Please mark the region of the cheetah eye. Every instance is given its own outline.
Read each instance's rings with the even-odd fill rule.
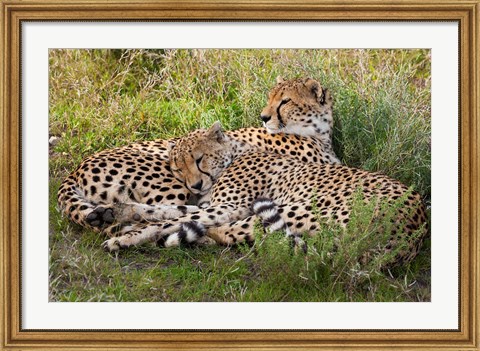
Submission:
[[[277,114],[280,115],[280,109],[290,101],[292,100],[288,98],[283,98],[285,99],[282,99],[276,110],[277,110]]]
[[[199,166],[203,158],[203,154],[202,156],[195,160],[197,167]]]
[[[292,100],[289,98],[283,98],[281,101],[279,106],[277,107],[280,108],[284,105],[290,102]]]

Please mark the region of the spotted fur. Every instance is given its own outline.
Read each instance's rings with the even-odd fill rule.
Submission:
[[[404,204],[395,217],[392,236],[383,250],[390,251],[402,240],[409,244],[395,257],[394,264],[410,261],[416,256],[426,233],[425,223],[426,219],[425,208],[418,193],[411,193],[406,185],[384,175],[335,164],[305,163],[294,158],[271,153],[259,152],[223,133],[218,122],[210,130],[185,137],[177,142],[170,154],[171,168],[177,179],[185,182],[188,188],[192,188],[192,184],[200,184],[195,193],[202,195],[210,194],[210,204],[208,208],[195,210],[177,218],[156,222],[155,218],[166,218],[169,214],[158,208],[149,208],[153,215],[148,219],[153,222],[138,227],[133,231],[126,230],[119,232],[119,236],[103,243],[106,250],[112,251],[149,241],[155,241],[180,231],[182,223],[195,222],[201,223],[207,230],[206,235],[221,244],[231,244],[253,240],[255,214],[261,217],[265,225],[275,229],[285,230],[287,235],[296,238],[300,232],[314,235],[322,228],[317,216],[345,227],[349,221],[354,193],[360,191],[366,202],[381,200],[393,206],[399,198],[405,197]],[[127,220],[136,210],[132,206],[130,212],[116,215]]]
[[[85,159],[62,183],[58,192],[58,203],[60,208],[69,219],[78,224],[99,231],[109,228],[106,232],[110,236],[119,227],[112,208],[120,204],[136,204],[140,213],[143,205],[185,205],[190,203],[202,206],[208,204],[208,197],[204,197],[200,203],[191,193],[199,193],[197,188],[203,184],[180,181],[171,173],[168,150],[175,145],[177,139],[146,141],[100,152]],[[294,131],[296,135],[280,133],[269,134],[273,130],[260,128],[247,128],[226,132],[226,135],[242,144],[244,149],[253,149],[291,156],[303,162],[326,163],[340,163],[331,148],[331,140],[321,133],[315,134],[307,123],[318,125],[312,120],[299,126],[298,112],[289,112],[283,106],[282,116],[285,126],[274,131],[289,133]],[[303,111],[306,119],[310,114],[321,115],[329,120],[328,128],[332,126],[332,99],[316,103],[312,99],[316,97],[320,88],[320,83],[313,84],[313,80],[307,79],[304,85],[298,83],[292,84],[285,82],[277,85],[273,91],[281,89],[283,94],[290,92],[293,100],[300,104],[305,100],[309,107]],[[143,220],[144,216],[138,216],[129,221]],[[309,92],[305,88],[310,85],[316,87]],[[169,215],[174,217],[179,215],[175,211]],[[204,131],[198,131],[190,135],[193,136]],[[268,106],[275,103],[271,98]],[[230,160],[224,159],[225,166]],[[296,95],[295,90],[303,91]]]

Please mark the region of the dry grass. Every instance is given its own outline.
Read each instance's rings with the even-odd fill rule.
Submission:
[[[345,164],[387,174],[402,181],[421,193],[428,204],[430,197],[430,59],[428,50],[51,50],[50,55],[50,135],[58,138],[50,151],[50,301],[57,301],[407,301],[424,301],[430,299],[430,254],[428,242],[422,254],[414,263],[395,272],[395,278],[382,274],[366,284],[350,287],[326,279],[335,271],[322,269],[312,270],[315,266],[282,254],[283,246],[266,244],[263,254],[236,262],[243,253],[242,249],[205,248],[162,250],[146,247],[123,252],[116,257],[105,254],[100,248],[102,237],[73,225],[61,216],[56,208],[55,195],[61,180],[86,156],[103,149],[123,145],[135,141],[178,136],[196,128],[208,126],[218,119],[228,129],[260,125],[259,113],[266,102],[267,93],[278,75],[288,78],[309,76],[318,79],[334,96],[335,150]],[[286,272],[281,265],[289,260],[291,269]],[[322,285],[316,279],[323,278]]]

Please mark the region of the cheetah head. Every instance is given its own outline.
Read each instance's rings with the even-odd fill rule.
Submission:
[[[269,133],[273,134],[281,132],[289,134],[295,134],[303,136],[309,136],[330,135],[333,125],[333,118],[332,114],[333,100],[328,90],[322,87],[319,82],[311,78],[288,80],[278,77],[276,86],[270,91],[267,106],[261,111],[261,118],[265,127]]]
[[[178,180],[184,183],[187,188],[194,194],[203,195],[207,194],[220,174],[232,161],[232,155],[227,141],[228,139],[223,132],[220,123],[216,122],[207,130],[197,130],[178,140],[171,149],[169,155],[171,171]]]

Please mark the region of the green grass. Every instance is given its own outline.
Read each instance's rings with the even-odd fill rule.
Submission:
[[[363,267],[363,278],[342,274],[338,267],[345,255],[337,255],[335,264],[319,250],[310,250],[306,257],[292,255],[288,245],[277,236],[267,237],[257,249],[213,247],[162,249],[146,246],[110,255],[99,249],[104,237],[77,226],[62,217],[56,208],[56,193],[61,180],[86,156],[98,151],[136,141],[179,136],[196,128],[207,127],[219,119],[226,129],[260,125],[259,114],[266,102],[268,92],[279,74],[287,78],[311,76],[330,89],[334,98],[334,149],[346,165],[382,172],[411,186],[430,203],[430,58],[427,50],[87,50],[51,50],[50,55],[50,135],[59,138],[50,150],[50,301],[430,301],[430,242],[426,242],[421,255],[409,266],[385,272]],[[318,242],[320,236],[309,241],[309,246],[318,248],[326,243]],[[354,247],[346,245],[344,249],[350,252]]]

